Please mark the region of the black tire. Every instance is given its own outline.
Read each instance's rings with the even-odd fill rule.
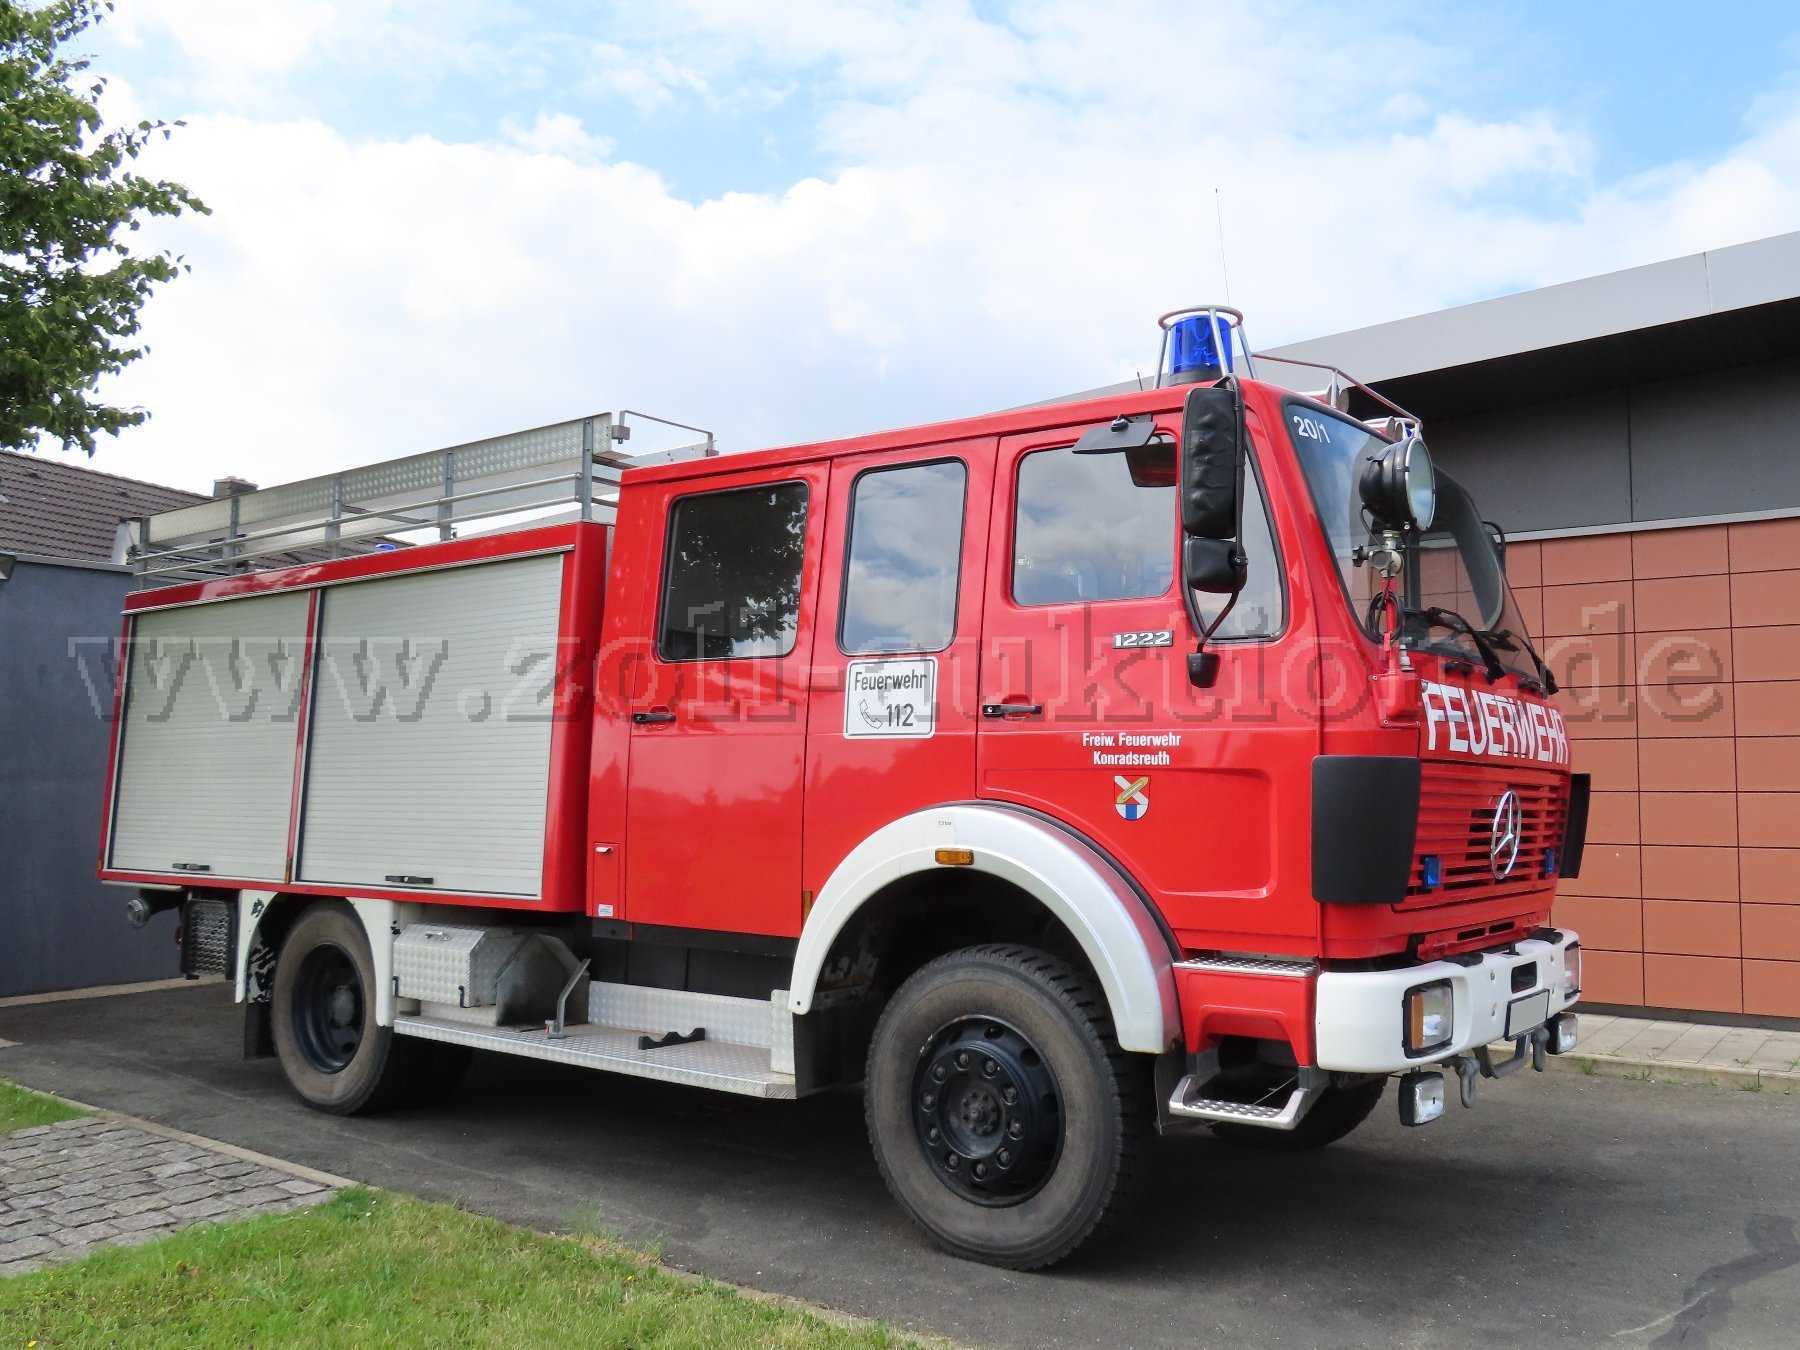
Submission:
[[[897,1202],[934,1243],[956,1256],[1015,1269],[1038,1269],[1063,1259],[1118,1218],[1144,1182],[1153,1122],[1149,1057],[1124,1053],[1117,1044],[1104,996],[1093,978],[1040,951],[1008,943],[971,947],[931,961],[910,977],[888,1002],[871,1040],[865,1086],[865,1112],[871,1144],[884,1181]],[[1017,1141],[1005,1169],[999,1163],[1008,1141]]]
[[[347,905],[329,901],[309,908],[289,931],[278,956],[272,993],[271,1022],[276,1054],[290,1084],[305,1105],[341,1116],[388,1109],[414,1097],[429,1055],[426,1043],[405,1042],[375,1022],[374,967],[363,925]]]
[[[1350,1086],[1328,1088],[1292,1132],[1245,1125],[1218,1123],[1211,1127],[1218,1136],[1236,1145],[1266,1152],[1295,1153],[1325,1147],[1347,1136],[1369,1117],[1383,1097],[1387,1083],[1386,1077]]]

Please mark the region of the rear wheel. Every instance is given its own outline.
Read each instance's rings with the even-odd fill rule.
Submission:
[[[1368,1118],[1382,1098],[1387,1081],[1384,1077],[1366,1082],[1328,1088],[1293,1130],[1286,1131],[1236,1124],[1221,1123],[1211,1126],[1218,1136],[1240,1146],[1268,1152],[1302,1152],[1327,1146],[1347,1136]]]
[[[870,1050],[864,1100],[870,1139],[885,1182],[904,1210],[938,1245],[958,1256],[1019,1269],[1043,1267],[1066,1257],[1113,1218],[1138,1185],[1148,1156],[1150,1089],[1147,1061],[1117,1047],[1103,994],[1091,978],[1041,951],[1010,945],[985,945],[950,954],[921,968],[894,994],[877,1025]]]
[[[272,992],[271,1023],[277,1057],[292,1088],[307,1105],[336,1114],[354,1114],[444,1095],[453,1088],[469,1058],[466,1049],[397,1039],[392,1029],[375,1023],[375,969],[362,923],[346,904],[331,902],[312,907],[296,921],[283,943],[277,962]]]

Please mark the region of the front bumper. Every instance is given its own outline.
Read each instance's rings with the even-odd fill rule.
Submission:
[[[1577,934],[1565,931],[1550,937],[1522,939],[1504,950],[1389,970],[1321,973],[1317,978],[1315,1012],[1316,1065],[1321,1069],[1357,1073],[1390,1073],[1435,1064],[1503,1039],[1515,1038],[1575,1004],[1580,990],[1565,994],[1563,977],[1565,949],[1578,943]],[[1420,1055],[1409,1055],[1404,1044],[1404,1000],[1408,989],[1442,980],[1454,990],[1451,1041]],[[1509,1029],[1509,1009],[1516,1003],[1529,1011],[1529,1027],[1515,1013]],[[1535,1016],[1539,1007],[1547,1009],[1543,1018]]]

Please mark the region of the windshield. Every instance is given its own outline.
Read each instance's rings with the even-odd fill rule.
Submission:
[[[1452,477],[1437,471],[1437,507],[1432,529],[1409,541],[1407,564],[1398,583],[1408,615],[1403,635],[1408,646],[1437,650],[1481,666],[1486,661],[1474,639],[1452,626],[1426,618],[1424,612],[1434,608],[1456,615],[1482,633],[1502,667],[1512,673],[1536,679],[1538,671],[1530,650],[1530,640],[1508,584],[1495,542],[1468,493]],[[1372,604],[1382,579],[1356,557],[1374,538],[1357,489],[1364,462],[1390,443],[1359,423],[1292,399],[1285,406],[1292,441],[1329,540],[1348,597],[1358,617],[1373,634]]]

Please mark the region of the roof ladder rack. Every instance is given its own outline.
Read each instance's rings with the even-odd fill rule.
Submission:
[[[126,557],[143,586],[197,580],[397,548],[474,533],[577,520],[611,522],[624,470],[716,455],[716,442],[711,432],[637,411],[596,414],[198,503],[127,521]],[[634,454],[621,448],[633,433],[633,420],[705,439]]]

